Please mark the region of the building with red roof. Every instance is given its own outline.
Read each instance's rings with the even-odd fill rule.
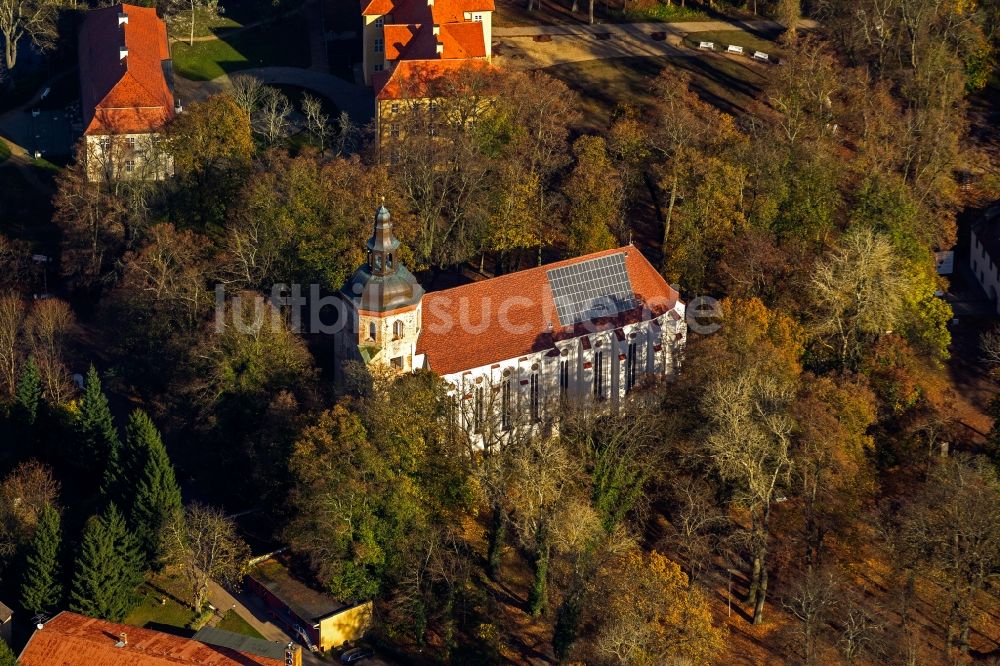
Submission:
[[[172,162],[161,149],[159,140],[164,126],[178,112],[172,86],[171,61],[165,23],[156,15],[156,9],[124,4],[88,11],[80,33],[79,58],[82,110],[88,172],[91,177],[160,179],[172,174]]]
[[[478,433],[484,432],[486,420],[495,419],[499,431],[510,430],[517,419],[540,423],[564,401],[619,401],[648,376],[668,376],[676,370],[686,339],[685,306],[676,292],[635,246],[628,245],[427,294],[396,257],[399,245],[393,234],[390,213],[383,207],[377,212],[374,231],[368,243],[368,260],[340,290],[346,316],[337,347],[339,362],[356,361],[381,364],[401,370],[428,369],[448,380],[466,426]]]
[[[64,611],[36,630],[22,651],[18,662],[21,666],[283,666],[287,663],[301,665],[301,650],[297,647],[289,648],[279,644],[216,630],[211,641],[195,640],[157,631],[110,622]]]
[[[397,65],[405,61],[487,59],[491,58],[491,21],[495,0],[361,0],[361,11],[363,19],[363,68],[366,85],[374,85],[377,94],[385,82],[391,78]]]

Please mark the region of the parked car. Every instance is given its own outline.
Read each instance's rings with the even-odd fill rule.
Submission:
[[[373,649],[368,647],[358,647],[345,651],[340,658],[341,664],[353,664],[365,659],[372,657],[375,654]]]

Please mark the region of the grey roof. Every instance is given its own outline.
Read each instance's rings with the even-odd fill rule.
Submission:
[[[245,653],[267,658],[282,660],[285,656],[286,644],[248,636],[212,627],[204,627],[193,635],[193,640],[211,645],[233,649]]]
[[[401,264],[397,264],[395,271],[387,275],[374,275],[366,263],[358,268],[343,287],[340,292],[353,302],[358,309],[374,312],[384,312],[416,304],[421,300],[424,290],[418,283],[415,277]]]
[[[624,253],[615,253],[548,270],[547,275],[560,323],[565,327],[602,317],[616,316],[620,313],[633,309],[638,303],[634,293],[626,266]]]
[[[257,565],[249,575],[282,601],[287,607],[304,620],[314,622],[351,607],[331,596],[314,590],[292,576],[282,564],[274,560],[268,560]]]

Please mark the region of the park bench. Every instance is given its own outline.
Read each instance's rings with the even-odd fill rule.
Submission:
[[[758,51],[754,51],[753,58],[757,60],[768,61],[769,59],[769,54]]]
[[[698,48],[701,49],[714,50],[714,43],[712,42],[701,41],[699,44]]]
[[[742,55],[744,52],[743,46],[732,45],[728,45],[727,52],[731,53],[740,54]]]

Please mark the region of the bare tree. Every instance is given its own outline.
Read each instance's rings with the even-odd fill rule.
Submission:
[[[47,299],[35,302],[25,321],[25,330],[30,349],[38,367],[46,397],[54,404],[66,402],[70,397],[75,389],[65,363],[68,342],[76,327],[75,316],[67,303],[57,299]]]
[[[793,423],[787,412],[794,390],[776,376],[750,369],[731,379],[719,380],[708,386],[702,406],[712,423],[707,445],[721,477],[735,485],[734,500],[748,509],[751,523],[748,535],[753,564],[747,602],[754,605],[753,623],[760,624],[763,620],[763,610],[768,581],[767,561],[770,512],[788,478],[792,462],[789,450],[790,436]]]
[[[31,538],[43,510],[45,506],[55,506],[59,493],[60,486],[49,467],[35,460],[29,460],[18,465],[0,484],[0,557],[10,556],[19,545]]]
[[[259,107],[265,92],[265,86],[259,78],[244,74],[237,74],[230,78],[231,86],[230,95],[235,102],[246,115],[247,119],[252,119]]]
[[[664,541],[679,557],[680,563],[688,575],[689,583],[693,585],[699,581],[705,568],[711,565],[711,557],[717,550],[720,538],[718,532],[729,524],[729,520],[716,503],[712,490],[706,482],[698,478],[690,476],[683,476],[670,482],[672,504],[674,508],[670,515],[671,532],[664,537]]]
[[[1000,564],[1000,483],[995,470],[983,460],[957,457],[942,460],[904,512],[899,526],[900,538],[908,551],[912,553],[911,568],[937,580],[945,592],[948,603],[945,621],[947,646],[968,654],[972,619],[977,616],[976,596],[988,586]]]
[[[172,22],[178,22],[182,12],[190,12],[189,24],[189,45],[193,45],[194,41],[197,11],[200,8],[207,8],[214,14],[218,4],[218,0],[169,0],[165,12]]]
[[[27,36],[39,49],[45,51],[54,47],[58,36],[57,28],[58,4],[55,0],[0,0],[0,31],[4,44],[4,64],[9,72],[16,66],[18,47],[22,39]]]
[[[325,152],[327,141],[332,132],[329,123],[329,115],[324,113],[322,109],[322,102],[319,98],[304,92],[302,100],[302,108],[306,121],[306,128],[318,144],[321,152]]]
[[[336,155],[347,155],[356,151],[361,134],[361,130],[346,112],[342,111],[338,117],[337,124],[337,129],[335,133]]]
[[[838,623],[841,628],[838,643],[841,651],[848,663],[852,663],[856,660],[868,655],[877,660],[883,656],[885,649],[885,623],[876,613],[866,608],[864,602],[848,597],[841,605],[845,610],[838,616]]]
[[[290,134],[291,126],[289,118],[292,112],[292,107],[287,97],[278,89],[265,86],[262,94],[260,107],[254,122],[254,130],[261,134],[269,145],[273,145]]]
[[[840,583],[831,572],[810,567],[794,582],[790,592],[783,601],[784,608],[799,621],[796,632],[801,641],[804,659],[806,665],[817,663],[817,645],[818,635],[838,602],[837,593]]]
[[[235,524],[220,509],[195,503],[188,506],[183,513],[176,513],[170,521],[164,525],[161,537],[164,551],[164,563],[178,568],[187,583],[193,609],[201,610],[207,598],[210,581],[215,580],[238,586],[248,566],[249,548],[237,533]]]
[[[25,302],[17,295],[11,291],[0,297],[0,380],[7,395],[13,395],[17,385],[18,375],[20,341],[26,313]]]

